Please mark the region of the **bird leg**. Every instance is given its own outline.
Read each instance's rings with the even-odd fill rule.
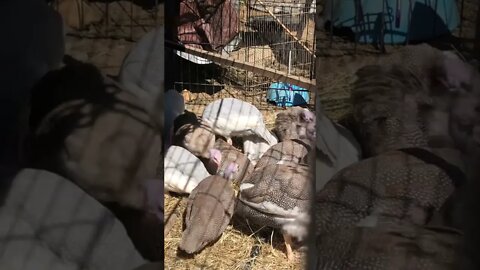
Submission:
[[[294,257],[294,256],[291,245],[293,244],[293,242],[291,236],[285,233],[283,233],[283,237],[285,242],[287,256],[287,260],[290,262],[293,261]]]
[[[233,145],[233,142],[231,138],[229,136],[227,139],[227,143],[231,145]]]

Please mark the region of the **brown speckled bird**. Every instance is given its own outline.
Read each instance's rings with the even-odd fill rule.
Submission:
[[[431,228],[409,225],[393,225],[378,228],[358,227],[340,230],[318,237],[316,254],[318,255],[315,269],[322,270],[337,270],[350,269],[361,270],[384,269],[399,270],[403,269],[416,270],[449,270],[458,269],[458,259],[462,256],[461,251],[462,234],[457,230],[445,228]]]
[[[236,214],[243,217],[256,224],[268,226],[274,228],[280,229],[284,237],[287,253],[287,257],[290,262],[293,258],[293,252],[291,246],[293,237],[303,240],[306,236],[310,220],[310,215],[309,211],[313,196],[314,183],[313,185],[313,174],[309,166],[301,165],[293,166],[273,164],[255,170],[249,177],[245,179],[240,186],[239,199],[236,206]]]
[[[176,129],[175,134],[173,137],[173,145],[181,146],[188,150],[193,154],[197,156],[205,159],[209,159],[209,150],[213,148],[215,141],[215,135],[209,127],[203,124],[200,118],[195,118],[190,122],[184,123]],[[176,118],[187,118],[183,115],[188,115],[189,111]]]
[[[163,221],[163,176],[162,139],[157,125],[135,95],[117,86],[111,79],[104,77],[95,66],[77,61],[71,58],[63,69],[50,72],[42,79],[32,93],[32,101],[30,122],[31,134],[31,154],[29,168],[43,169],[58,174],[80,186],[83,190],[109,208],[124,225],[130,238],[144,258],[151,260],[163,260],[163,237],[161,232]]]
[[[186,227],[183,233],[179,248],[187,253],[192,254],[199,252],[204,248],[218,239],[224,231],[229,223],[233,215],[235,199],[235,195],[230,178],[238,169],[238,164],[231,162],[226,170],[223,177],[216,175],[210,176],[200,182],[190,195],[185,213],[185,223]]]
[[[337,173],[316,195],[314,209],[316,220],[316,234],[322,236],[343,227],[353,227],[359,222],[364,223],[388,221],[397,221],[408,222],[420,225],[427,223],[434,210],[438,210],[455,188],[454,181],[452,174],[436,164],[402,151],[391,151],[353,164]],[[437,150],[436,154],[446,160],[455,160],[449,156],[454,154],[449,151],[443,153]],[[461,159],[457,164],[461,165]]]
[[[233,146],[229,144],[224,140],[219,138],[215,141],[214,148],[221,152],[221,160],[220,164],[216,173],[218,175],[223,175],[228,166],[234,161],[238,166],[238,170],[232,174],[232,178],[231,178],[234,183],[239,183],[246,177],[253,172],[254,168],[253,164],[250,161],[247,156],[238,150]]]
[[[256,169],[269,165],[274,164],[281,164],[290,165],[294,166],[301,163],[310,150],[308,145],[301,141],[297,140],[286,140],[269,148],[263,155],[260,159],[255,166],[255,170]]]
[[[285,111],[278,113],[275,120],[275,126],[274,131],[278,138],[280,142],[285,140],[300,139],[305,139],[307,135],[307,125],[310,123],[315,123],[315,114],[306,109],[299,107],[292,107],[294,108],[289,108]]]

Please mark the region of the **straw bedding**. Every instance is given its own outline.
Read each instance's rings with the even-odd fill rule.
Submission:
[[[260,228],[252,224],[246,224],[244,220],[235,216],[219,240],[193,257],[185,257],[177,250],[182,234],[184,213],[188,197],[175,194],[165,194],[166,227],[171,227],[165,237],[165,269],[304,269],[303,264],[305,252],[297,246],[294,250],[295,259],[292,263],[287,262],[283,238],[280,233],[269,228]],[[206,105],[219,98],[234,97],[248,101],[257,106],[263,114],[267,128],[272,129],[274,125],[276,113],[284,109],[278,107],[270,106],[261,101],[262,93],[255,97],[248,98],[243,91],[228,86],[214,95],[202,93],[193,93],[189,92],[191,99],[186,105],[186,109],[195,113],[200,117]],[[172,217],[173,223],[168,220]],[[238,191],[238,186],[233,187]]]

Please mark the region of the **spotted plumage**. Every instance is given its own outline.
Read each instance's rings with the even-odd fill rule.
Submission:
[[[296,140],[286,140],[271,147],[266,151],[262,157],[257,163],[255,167],[256,169],[264,167],[273,164],[283,164],[290,165],[294,166],[302,162],[305,157],[308,153],[310,149],[304,142]]]
[[[222,176],[216,175],[210,176],[201,181],[197,187],[195,187],[189,197],[185,214],[185,229],[183,233],[179,248],[190,254],[198,252],[219,238],[229,223],[233,215],[235,202],[235,194],[230,180],[232,173],[238,170],[238,164],[230,163],[224,175]]]
[[[281,230],[284,236],[287,249],[287,257],[290,261],[293,257],[291,246],[291,236],[303,240],[307,235],[310,222],[310,209],[314,186],[313,174],[309,166],[299,165],[295,166],[291,166],[279,164],[273,164],[255,170],[249,177],[245,179],[240,186],[239,198],[235,210],[236,214],[244,217],[251,222],[255,224],[276,228]]]
[[[404,269],[415,270],[446,270],[457,269],[457,260],[461,255],[460,250],[462,238],[462,234],[456,230],[444,228],[426,228],[418,226],[404,225],[392,225],[387,227],[377,228],[358,227],[336,231],[324,236],[318,237],[316,253],[318,256],[315,269],[330,270],[354,269],[359,270],[389,269],[396,270]]]
[[[324,235],[343,227],[352,227],[363,219],[370,215],[372,219],[402,221],[420,225],[427,223],[434,211],[439,209],[446,199],[454,191],[454,184],[445,171],[434,164],[430,164],[421,159],[400,151],[391,151],[356,163],[342,170],[331,179],[316,195],[314,208],[316,220],[316,235]]]
[[[307,133],[312,131],[310,130],[312,125],[308,124],[315,124],[315,115],[307,109],[299,107],[295,107],[289,108],[286,111],[278,113],[276,117],[274,131],[278,138],[280,142],[285,140],[302,139],[300,140],[306,139],[308,135]]]
[[[419,104],[428,104],[429,101],[425,94],[424,87],[418,79],[409,71],[399,66],[393,65],[388,67],[376,66],[367,66],[360,69],[357,73],[358,77],[352,93],[353,115],[357,129],[358,136],[363,147],[365,156],[371,156],[391,150],[408,147],[426,146],[428,144],[423,121],[419,115]]]
[[[254,166],[247,157],[247,156],[225,141],[221,139],[217,139],[214,144],[214,148],[219,150],[222,156],[220,164],[218,168],[217,174],[222,175],[232,161],[239,165],[239,170],[232,174],[232,181],[235,183],[239,183],[246,177],[252,173],[254,169]]]

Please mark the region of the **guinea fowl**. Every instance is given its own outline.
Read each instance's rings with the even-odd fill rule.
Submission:
[[[235,213],[256,224],[269,226],[281,230],[284,238],[287,252],[287,257],[290,262],[293,258],[293,252],[291,247],[292,241],[292,236],[302,240],[306,237],[310,220],[310,207],[313,197],[313,174],[309,166],[301,165],[293,166],[273,164],[255,170],[250,176],[243,180],[240,186],[240,190],[236,206]]]
[[[341,228],[354,226],[358,223],[368,223],[374,220],[378,222],[408,222],[413,224],[422,225],[426,224],[434,210],[438,210],[462,180],[463,172],[457,168],[462,166],[462,160],[454,155],[456,151],[422,148],[418,148],[417,152],[401,151],[391,151],[353,164],[338,172],[316,195],[314,209],[316,220],[316,235],[324,235]],[[416,156],[416,153],[420,153],[432,159],[424,160],[422,156]],[[434,154],[438,158],[433,158]],[[449,163],[457,167],[452,167]],[[460,174],[460,180],[457,179]]]
[[[209,104],[205,109],[202,116],[204,123],[211,127],[214,133],[222,136],[226,138],[228,143],[232,144],[231,137],[242,137],[250,135],[255,135],[266,141],[269,145],[273,145],[277,143],[277,140],[273,134],[266,128],[262,114],[255,106],[247,102],[233,98],[223,98],[215,101]]]
[[[400,220],[422,225],[428,221],[432,213],[439,208],[458,185],[465,181],[465,165],[462,153],[453,145],[448,126],[443,125],[446,120],[452,126],[452,120],[449,115],[452,108],[470,106],[474,108],[475,104],[463,103],[461,97],[474,95],[467,91],[458,91],[452,96],[448,87],[439,87],[434,90],[425,89],[424,84],[413,74],[400,66],[366,66],[357,72],[358,78],[352,91],[352,99],[354,103],[354,115],[360,130],[359,134],[365,150],[371,158],[366,159],[345,168],[336,174],[317,195],[315,209],[317,220],[317,233],[325,234],[339,227],[352,226],[366,217],[379,219],[387,217],[391,220]],[[433,134],[436,139],[435,147],[429,147]],[[429,91],[436,91],[432,98],[428,97]],[[437,81],[447,78],[442,75]],[[439,118],[431,116],[447,115]]]
[[[238,166],[238,170],[234,173],[233,173],[231,178],[234,183],[239,183],[246,177],[253,172],[254,167],[251,163],[247,156],[238,150],[233,146],[229,144],[222,139],[217,139],[214,145],[214,149],[220,150],[221,154],[221,161],[217,171],[215,174],[222,175],[229,165],[234,161]]]
[[[165,81],[164,66],[165,68],[164,38],[165,30],[163,25],[157,25],[154,29],[144,35],[130,50],[123,60],[119,73],[118,79],[121,85],[136,96],[140,101],[140,103],[151,117],[162,132],[164,146],[162,153],[166,150],[171,143],[171,127],[173,119],[182,112],[184,107],[183,100],[174,93],[169,91],[165,92]]]
[[[316,120],[315,114],[309,111],[308,109],[299,107],[288,108],[285,112],[278,113],[276,117],[274,131],[280,141],[296,139],[303,139],[306,135],[306,125],[309,123],[315,122]]]
[[[455,140],[450,132],[457,120],[451,115],[458,108],[474,111],[475,105],[464,101],[462,97],[474,97],[468,88],[475,89],[471,82],[467,82],[445,63],[455,60],[449,56],[448,60],[433,68],[432,77],[425,81],[420,81],[417,76],[400,66],[366,66],[357,72],[358,79],[352,92],[352,99],[354,103],[354,115],[360,130],[359,134],[364,147],[372,157],[347,167],[334,176],[324,189],[317,193],[315,207],[317,236],[319,241],[348,228],[375,224],[377,230],[387,228],[394,223],[402,223],[408,226],[424,225],[431,220],[432,215],[442,206],[456,188],[464,184],[466,177],[463,153],[451,142]],[[413,265],[407,269],[425,269],[426,265]],[[359,233],[369,235],[376,233],[373,229],[357,229],[372,232]],[[424,85],[437,85],[433,90]],[[413,242],[408,245],[414,248],[417,243]],[[456,66],[461,66],[457,59]],[[437,265],[431,269],[438,269]],[[456,269],[451,267],[443,269]]]
[[[205,179],[194,189],[190,195],[185,213],[185,228],[179,246],[180,249],[190,254],[198,252],[219,238],[226,228],[234,214],[235,194],[231,181],[231,177],[238,169],[238,164],[232,162],[226,167],[223,177],[218,175],[209,176]]]
[[[393,225],[386,227],[374,228],[358,227],[340,230],[318,237],[316,252],[318,256],[315,269],[353,269],[357,270],[384,269],[398,270],[402,269],[421,270],[443,270],[464,269],[458,267],[458,259],[465,255],[461,253],[461,245],[463,236],[459,231],[448,228],[439,228],[408,225]]]
[[[171,191],[179,193],[190,193],[202,180],[211,175],[207,170],[202,161],[186,149],[178,146],[170,146],[165,156],[164,163],[164,170],[165,174],[164,179],[164,183],[166,191]],[[218,168],[221,161],[221,152],[216,149],[211,149],[210,154],[209,163],[211,163],[213,167]]]
[[[204,158],[209,158],[209,150],[214,147],[215,139],[215,135],[207,125],[203,124],[201,119],[195,118],[188,116],[189,112],[185,112],[184,114],[177,117],[176,121],[178,123],[177,119],[188,120],[186,119],[191,118],[189,122],[181,121],[185,123],[183,123],[178,127],[174,127],[175,131],[175,134],[173,138],[173,145],[181,146],[185,148],[195,155]]]
[[[116,87],[110,79],[103,76],[96,66],[79,62],[71,58],[65,58],[66,66],[59,70],[48,73],[36,87],[32,94],[30,121],[31,134],[31,155],[28,166],[32,168],[47,170],[69,179],[110,209],[121,221],[135,245],[145,258],[154,260],[163,258],[163,248],[159,248],[164,239],[160,232],[164,219],[159,219],[163,205],[160,201],[146,196],[160,197],[163,195],[145,190],[149,184],[145,185],[147,181],[155,180],[159,186],[163,178],[162,157],[161,153],[162,145],[161,137],[151,118],[134,95]],[[145,204],[146,201],[155,202],[162,205]],[[143,233],[150,230],[154,231],[151,236]]]
[[[299,140],[285,140],[273,146],[267,151],[266,151],[262,157],[255,166],[255,170],[272,164],[282,164],[294,166],[301,163],[310,150],[308,145],[304,142]]]
[[[457,102],[459,97],[478,92],[480,84],[480,77],[474,68],[463,62],[459,57],[448,51],[440,51],[426,44],[413,46],[409,49],[405,48],[403,52],[408,52],[410,62],[404,63],[402,58],[393,64],[371,65],[360,68],[356,73],[357,78],[352,91],[353,114],[357,127],[357,135],[367,157],[386,151],[394,146],[398,148],[409,147],[413,144],[426,143],[432,146],[441,145],[452,142],[450,135],[446,135],[451,121],[445,120],[452,115],[450,111],[452,102]],[[465,106],[472,108],[467,102],[457,108]],[[407,136],[403,136],[406,133],[412,133]],[[396,55],[391,56],[398,60]],[[414,132],[417,136],[411,136]],[[451,142],[445,142],[447,138]],[[401,121],[403,126],[399,127]],[[416,58],[411,56],[416,54]]]
[[[315,115],[306,109],[294,107],[296,108],[290,108],[288,112],[284,112],[277,114],[275,131],[281,140],[281,142],[270,147],[262,156],[255,165],[256,169],[263,167],[270,164],[286,164],[294,166],[302,162],[307,162],[304,164],[308,164],[307,155],[310,151],[311,145],[313,145],[316,137],[316,124]]]

